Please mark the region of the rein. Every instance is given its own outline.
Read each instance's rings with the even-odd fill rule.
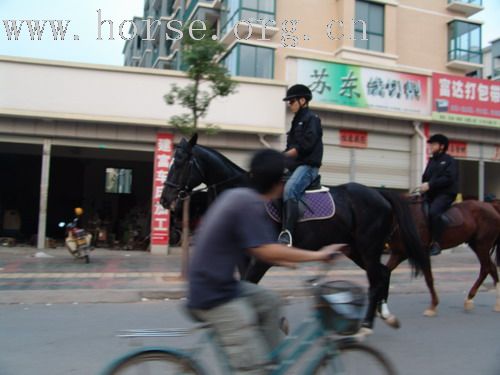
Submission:
[[[196,190],[192,190],[189,194],[192,195],[196,193],[205,191],[209,192],[212,188],[216,194],[216,187],[224,184],[237,179],[246,174],[248,173],[246,172],[244,172],[237,175],[227,179],[220,182],[209,185],[208,185],[204,188]]]
[[[217,187],[232,181],[238,179],[249,172],[243,172],[236,175],[225,180],[209,185],[204,188],[196,190],[188,187],[189,176],[191,175],[191,171],[193,167],[193,165],[203,180],[207,180],[206,176],[201,168],[199,163],[194,154],[192,154],[187,171],[182,173],[190,172],[186,174],[187,176],[186,181],[183,186],[167,181],[164,184],[168,186],[178,190],[178,194],[177,199],[183,201],[187,199],[193,195],[200,192],[206,191],[208,192],[213,191],[216,198],[217,194]]]

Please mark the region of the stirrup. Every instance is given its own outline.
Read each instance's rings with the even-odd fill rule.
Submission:
[[[289,230],[285,229],[280,233],[278,238],[278,242],[287,246],[290,247],[292,246],[292,236]]]

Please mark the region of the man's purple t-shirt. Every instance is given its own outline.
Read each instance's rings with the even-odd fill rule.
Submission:
[[[239,282],[235,276],[236,266],[242,261],[247,249],[253,248],[267,244],[275,243],[277,234],[273,223],[266,213],[265,202],[257,192],[248,188],[239,188],[226,191],[217,199],[207,212],[204,217],[195,238],[195,243],[189,269],[188,307],[196,309],[209,309],[229,301],[239,296]]]

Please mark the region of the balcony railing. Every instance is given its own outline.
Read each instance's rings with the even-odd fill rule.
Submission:
[[[475,51],[462,49],[453,49],[455,50],[450,50],[448,54],[448,61],[458,60],[470,63],[477,64],[482,64],[482,52]]]

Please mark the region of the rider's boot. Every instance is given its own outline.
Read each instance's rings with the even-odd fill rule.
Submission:
[[[441,248],[439,244],[443,230],[444,224],[441,218],[439,217],[433,221],[432,226],[432,241],[430,249],[430,256],[435,256],[440,254],[441,252]]]
[[[435,256],[440,254],[441,252],[441,248],[438,242],[437,241],[433,241],[430,248],[430,256]]]
[[[293,199],[289,199],[284,204],[284,211],[282,217],[283,227],[281,233],[279,234],[278,241],[279,243],[284,244],[290,247],[293,243],[292,235],[294,230],[295,224],[298,218],[299,213],[299,209],[298,202]]]

